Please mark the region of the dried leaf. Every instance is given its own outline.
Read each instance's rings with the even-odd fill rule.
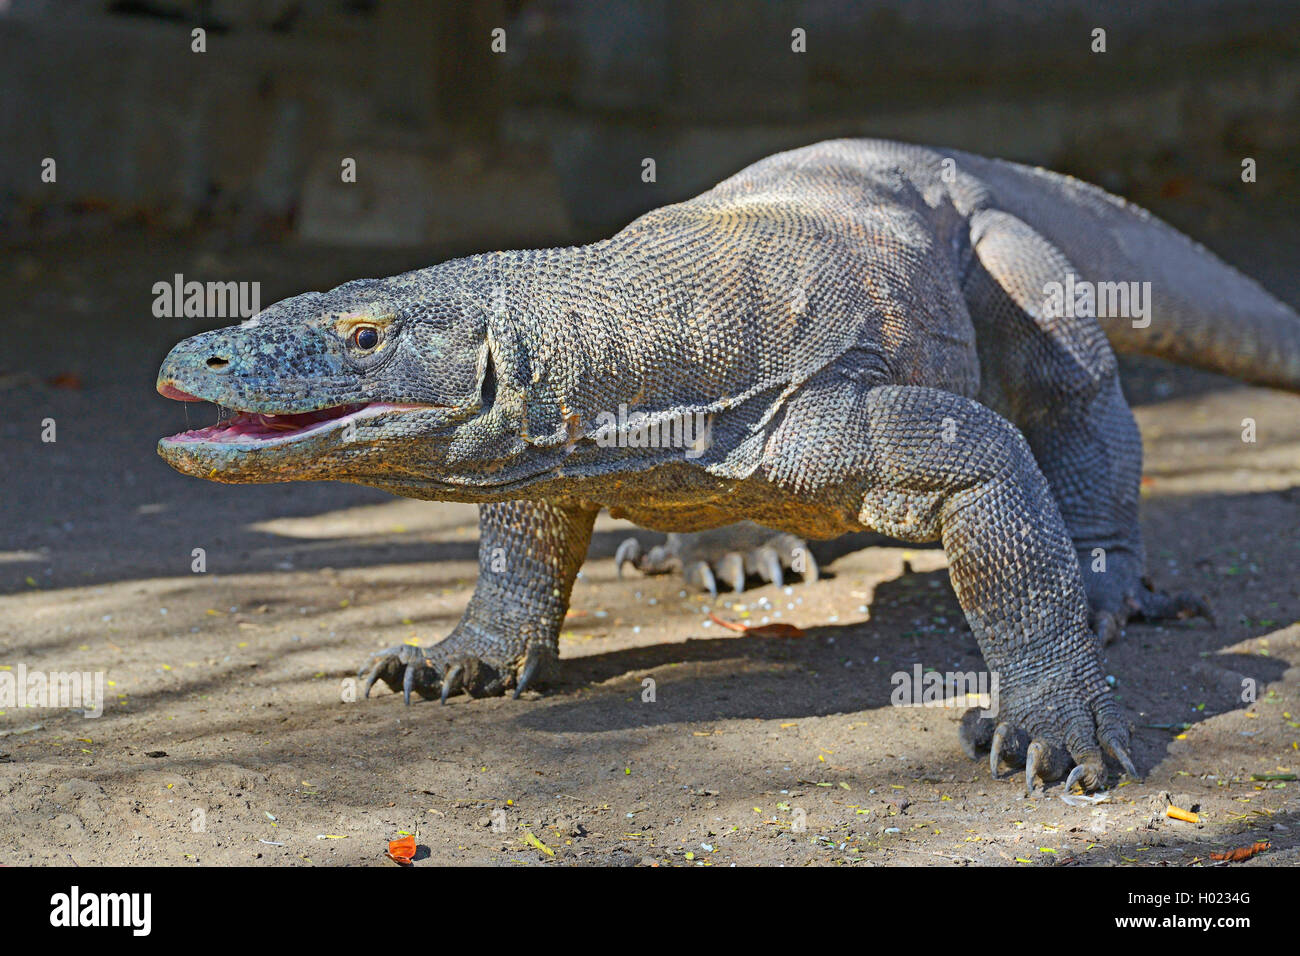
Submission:
[[[1268,841],[1259,841],[1248,847],[1240,847],[1220,853],[1210,853],[1210,859],[1218,861],[1241,862],[1269,849],[1271,845]]]
[[[709,619],[725,628],[757,637],[788,638],[800,638],[806,636],[805,631],[794,625],[783,622],[772,623],[764,625],[748,625],[723,619],[713,613],[708,614]]]

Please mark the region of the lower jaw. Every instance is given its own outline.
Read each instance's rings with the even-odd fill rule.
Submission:
[[[300,429],[286,430],[266,427],[244,412],[225,425],[185,432],[164,438],[158,442],[158,453],[171,466],[182,473],[210,480],[231,483],[256,483],[347,478],[342,463],[329,455],[344,443],[359,444],[356,439],[342,437],[349,424],[393,412],[416,410],[425,406],[375,404],[355,407],[338,417],[327,417]],[[355,452],[347,457],[355,461]]]
[[[312,448],[313,443],[297,444],[279,444],[271,446],[245,445],[164,439],[158,443],[158,453],[171,467],[185,474],[210,480],[229,483],[259,483],[307,480],[331,477],[324,473],[332,467],[324,457],[325,449]]]

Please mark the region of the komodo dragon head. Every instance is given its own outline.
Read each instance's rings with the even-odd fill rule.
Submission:
[[[161,395],[184,402],[209,401],[235,413],[216,424],[161,439],[159,454],[178,471],[225,483],[332,479],[387,485],[457,483],[457,474],[474,472],[485,459],[509,459],[508,427],[509,402],[496,402],[497,368],[503,357],[489,330],[489,312],[468,285],[449,282],[434,268],[387,279],[351,281],[327,293],[306,293],[278,302],[242,324],[195,335],[174,347],[161,366],[156,385]]]

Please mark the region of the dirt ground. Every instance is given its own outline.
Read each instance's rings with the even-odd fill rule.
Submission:
[[[8,340],[0,354],[0,466],[6,506],[0,514],[0,667],[48,671],[103,671],[109,684],[102,717],[10,706],[0,720],[0,864],[392,865],[386,842],[411,832],[421,848],[415,864],[904,865],[1209,865],[1208,853],[1267,839],[1272,848],[1243,866],[1300,863],[1300,782],[1252,777],[1300,772],[1300,399],[1150,363],[1125,365],[1147,448],[1144,527],[1157,584],[1206,594],[1218,618],[1163,627],[1136,624],[1106,652],[1118,695],[1135,723],[1134,756],[1146,779],[1118,787],[1098,806],[1067,806],[1058,783],[1025,799],[1017,774],[995,780],[957,746],[958,710],[890,707],[891,675],[914,666],[967,672],[983,666],[946,579],[941,550],[876,547],[835,560],[822,582],[724,596],[715,611],[728,620],[787,620],[807,630],[803,639],[752,638],[707,622],[707,602],[668,578],[617,580],[611,556],[629,526],[602,516],[562,641],[563,683],[519,700],[422,702],[408,709],[384,688],[368,701],[350,701],[348,680],[371,650],[405,641],[432,644],[451,628],[469,596],[476,570],[473,508],[408,501],[346,485],[219,486],[179,476],[154,455],[156,438],[186,427],[184,409],[152,394],[154,374],[165,349],[199,325],[151,317],[152,283],[172,277],[262,280],[263,302],[361,275],[386,274],[445,257],[447,249],[391,253],[280,248],[229,249],[198,236],[18,250],[0,261]],[[1249,235],[1211,244],[1294,303],[1300,300],[1294,265],[1300,237]],[[1163,793],[1200,816],[1197,824],[1165,818]],[[1242,442],[1242,419],[1255,419],[1258,442]],[[191,571],[194,548],[205,549],[206,573]],[[40,441],[46,418],[57,424],[57,442]]]

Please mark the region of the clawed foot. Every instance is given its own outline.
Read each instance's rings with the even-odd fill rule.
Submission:
[[[688,584],[717,597],[719,579],[734,592],[744,592],[749,578],[754,578],[780,586],[784,585],[787,570],[799,574],[805,582],[817,581],[819,569],[805,542],[797,536],[746,523],[700,533],[669,535],[667,543],[644,550],[638,539],[630,537],[621,543],[615,556],[619,577],[628,564],[647,575],[681,572]]]
[[[473,698],[499,696],[513,688],[516,699],[525,689],[540,682],[550,655],[530,648],[521,655],[511,658],[458,653],[451,637],[429,648],[404,645],[389,648],[374,654],[360,669],[357,677],[364,682],[364,694],[367,699],[376,681],[383,681],[395,692],[401,691],[406,704],[410,705],[412,692],[425,699],[438,699],[445,704],[449,697],[462,692]]]
[[[1121,597],[1106,594],[1093,601],[1092,627],[1103,645],[1109,644],[1118,637],[1129,620],[1138,619],[1146,621],[1179,620],[1201,617],[1214,622],[1213,614],[1207,602],[1201,597],[1188,593],[1169,594],[1153,589],[1148,580],[1142,579],[1130,593]]]
[[[1004,698],[997,718],[984,716],[979,709],[970,709],[963,715],[960,731],[961,744],[972,760],[988,750],[991,774],[997,779],[1002,761],[1016,768],[1023,767],[1026,795],[1033,792],[1037,779],[1047,783],[1065,776],[1067,793],[1077,782],[1087,791],[1102,789],[1107,777],[1103,754],[1113,759],[1125,773],[1134,778],[1140,777],[1129,755],[1129,732],[1118,705],[1107,691],[1095,691],[1090,701],[1084,700],[1074,688],[1052,692],[1039,700],[1018,702]]]

